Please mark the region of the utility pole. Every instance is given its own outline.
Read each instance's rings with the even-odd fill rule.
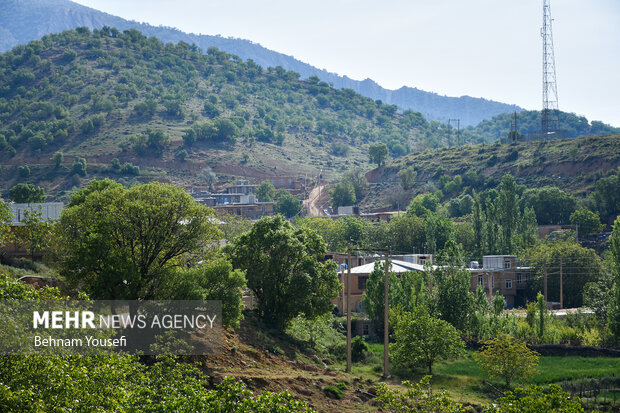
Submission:
[[[562,257],[560,257],[560,309],[564,308],[563,307],[563,268]]]
[[[347,262],[347,277],[346,290],[347,302],[346,306],[347,310],[347,359],[346,372],[350,373],[351,371],[352,358],[351,357],[351,321],[350,298],[350,289],[351,267],[351,248],[349,245],[348,249]]]
[[[390,263],[389,262],[389,247],[386,247],[385,256],[385,269],[384,292],[384,371],[383,376],[386,380],[389,376],[389,300],[388,296],[389,288],[388,283]]]
[[[545,261],[543,263],[543,267],[544,285],[544,294],[545,302],[547,302],[547,275],[546,258]]]

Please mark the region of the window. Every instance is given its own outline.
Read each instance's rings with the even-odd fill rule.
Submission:
[[[478,275],[478,285],[483,286],[484,286],[484,280],[483,275]]]
[[[364,336],[368,336],[369,334],[369,325],[368,323],[364,323],[363,326],[363,334]]]
[[[522,279],[522,273],[517,273],[516,276],[517,284],[522,284],[523,280]]]
[[[504,263],[504,269],[510,269],[511,267],[511,262],[509,260],[505,260]]]
[[[366,290],[366,284],[369,277],[367,276],[360,276],[362,277],[358,277],[358,289],[361,290]]]
[[[493,289],[495,288],[494,281],[494,277],[495,276],[491,275],[491,288]]]
[[[526,273],[526,280],[529,281],[530,281],[531,277],[531,274],[530,273]]]
[[[506,279],[505,282],[505,288],[508,289],[512,289],[512,279]]]

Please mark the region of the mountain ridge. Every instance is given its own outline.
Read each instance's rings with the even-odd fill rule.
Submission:
[[[396,104],[401,110],[410,109],[421,113],[430,120],[446,121],[450,118],[459,118],[462,126],[473,125],[499,114],[523,110],[518,106],[470,96],[450,97],[408,86],[393,90],[384,88],[372,79],[356,80],[314,67],[291,56],[273,51],[249,40],[212,35],[186,33],[174,28],[131,21],[66,0],[0,0],[0,6],[3,11],[0,21],[0,52],[6,51],[16,45],[39,39],[44,35],[83,26],[91,29],[105,26],[114,27],[123,30],[134,28],[149,36],[155,36],[166,42],[180,42],[193,43],[205,51],[211,46],[246,59],[251,59],[265,68],[281,66],[286,69],[300,73],[302,78],[316,76],[338,89],[347,88],[368,97],[390,104]],[[34,21],[24,25],[28,15],[32,16]]]

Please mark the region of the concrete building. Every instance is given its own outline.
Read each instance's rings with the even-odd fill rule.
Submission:
[[[273,216],[275,205],[273,202],[256,202],[256,203],[216,205],[212,208],[216,211],[223,212],[227,214],[240,216],[251,219],[258,219],[264,216]]]
[[[274,215],[274,210],[275,204],[272,202],[259,202],[258,198],[255,194],[258,185],[254,185],[245,180],[238,180],[236,183],[225,188],[222,193],[214,193],[204,190],[194,190],[191,194],[198,202],[210,207],[217,211],[252,219],[258,219],[264,216],[269,216]]]
[[[26,211],[33,211],[41,213],[41,218],[46,221],[54,221],[59,219],[62,210],[65,204],[61,202],[51,202],[49,203],[13,203],[9,204],[13,218],[11,224],[13,226],[18,226],[23,225],[23,221]]]
[[[491,302],[494,295],[499,294],[504,296],[507,308],[524,307],[526,299],[525,295],[528,282],[532,279],[533,272],[532,268],[518,265],[517,255],[490,255],[483,257],[483,263],[481,267],[478,262],[472,261],[468,270],[471,274],[470,291],[475,292],[479,285],[483,287]]]
[[[364,312],[364,308],[362,302],[362,297],[367,288],[365,287],[370,275],[374,270],[375,261],[369,263],[351,268],[351,281],[350,279],[351,293],[350,300],[352,312]],[[425,271],[424,265],[394,259],[390,259],[390,271],[396,274],[397,276],[403,273],[415,271],[421,272]],[[338,274],[339,280],[344,286],[340,296],[332,302],[338,308],[338,313],[342,314],[346,311],[347,287],[346,279],[348,272],[344,265],[339,265],[339,270]],[[377,260],[384,265],[385,260]]]

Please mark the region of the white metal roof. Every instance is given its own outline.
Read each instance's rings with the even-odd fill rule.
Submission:
[[[402,273],[414,271],[424,272],[424,265],[416,264],[399,260],[390,260],[390,271],[398,274]],[[375,261],[367,264],[351,268],[351,274],[368,274],[374,271]],[[378,260],[383,264],[384,264],[384,260]]]

